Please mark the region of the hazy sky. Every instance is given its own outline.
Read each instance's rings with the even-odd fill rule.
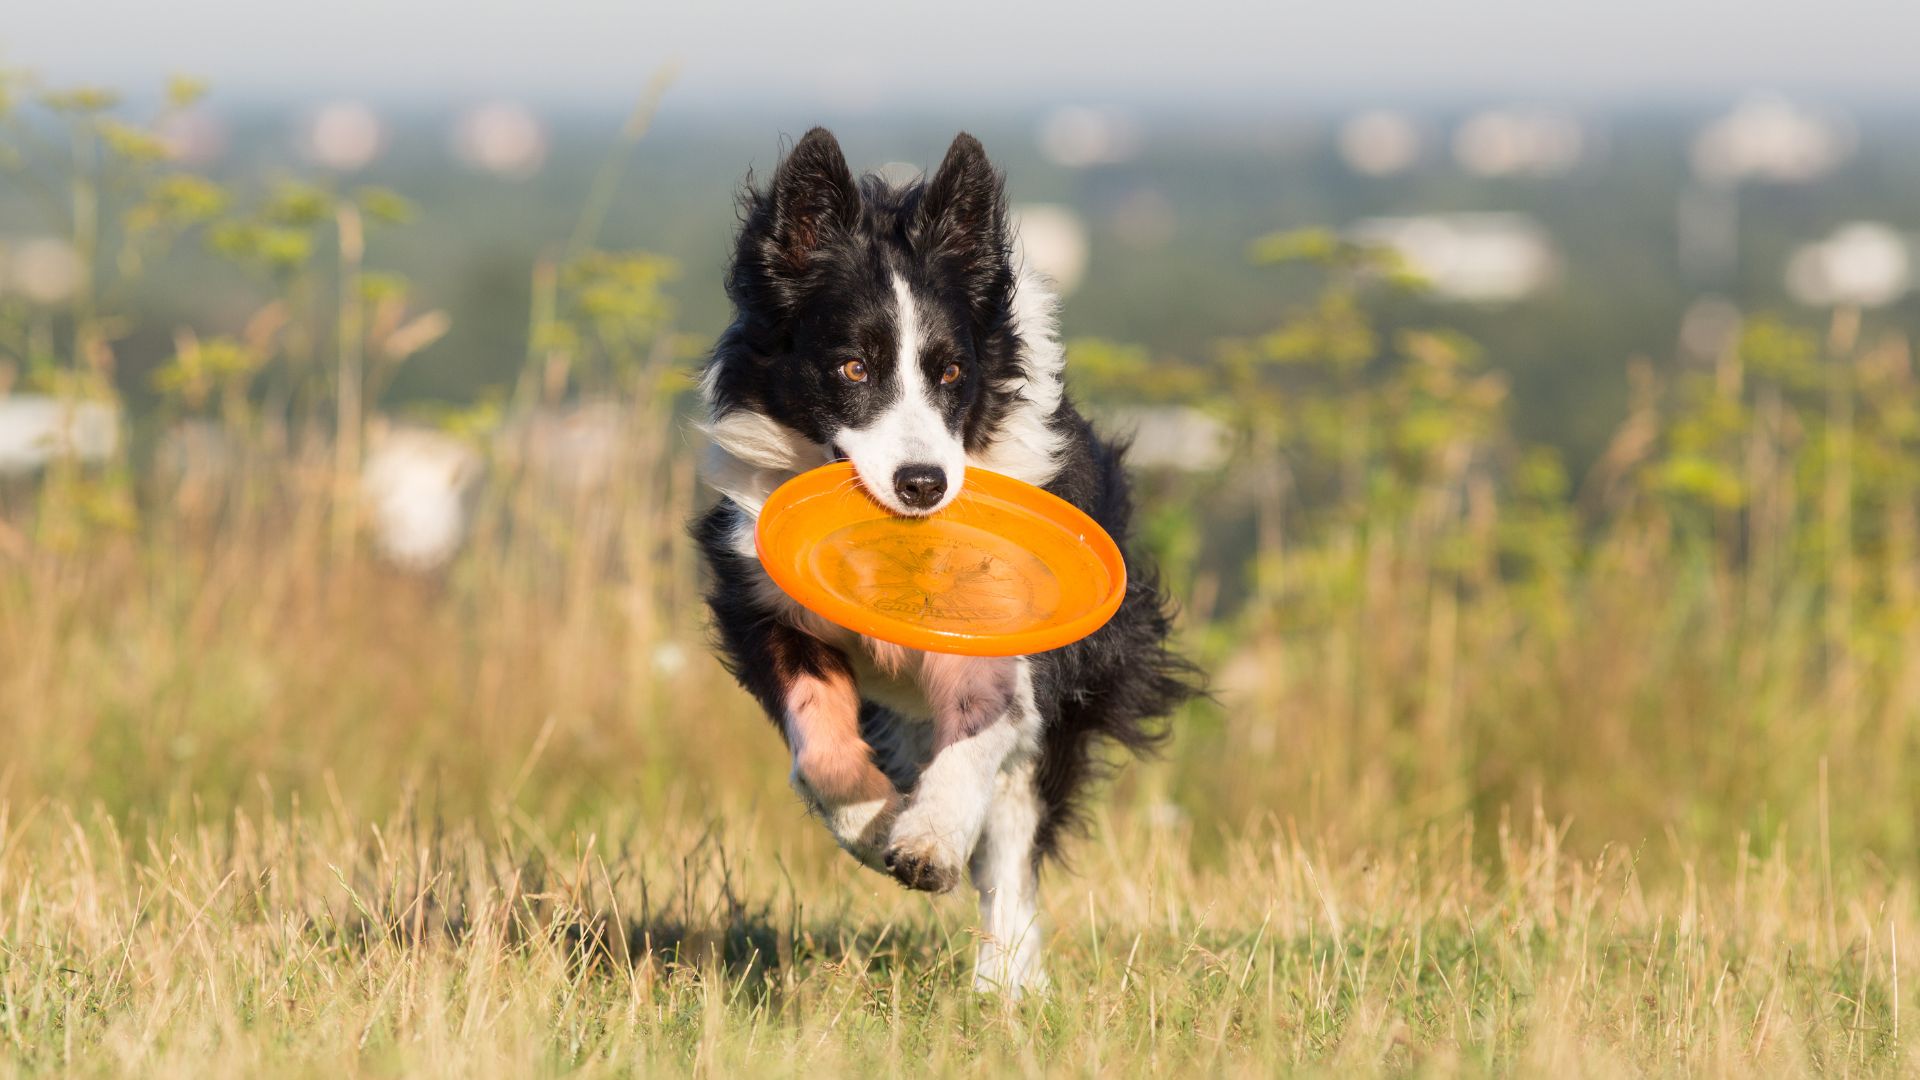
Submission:
[[[433,99],[510,95],[580,102],[627,100],[664,61],[682,65],[675,95],[684,102],[781,98],[851,106],[1111,98],[1136,101],[1305,99],[1360,100],[1517,93],[1604,99],[1698,98],[1767,87],[1848,98],[1920,100],[1920,0],[1327,0],[1309,5],[1237,0],[1084,3],[996,0],[957,3],[745,2],[672,5],[598,0],[7,0],[0,22],[0,60],[37,70],[55,82],[100,81],[130,89],[177,71],[209,76],[226,94],[284,97],[336,94]]]

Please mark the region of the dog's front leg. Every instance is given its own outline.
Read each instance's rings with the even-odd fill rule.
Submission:
[[[934,752],[893,827],[884,856],[887,867],[905,886],[942,893],[960,882],[995,796],[998,776],[1006,768],[1030,758],[1039,743],[1029,664],[1020,658],[979,658],[926,654],[920,680],[934,713]]]
[[[901,797],[891,782],[873,762],[870,746],[861,738],[858,730],[859,696],[849,672],[831,671],[797,676],[788,688],[783,722],[792,756],[791,784],[827,826],[840,845],[873,869],[884,869],[881,847],[900,808]]]
[[[791,784],[840,845],[870,867],[885,871],[882,849],[902,800],[899,791],[874,762],[872,750],[859,731],[860,700],[851,665],[842,651],[776,618],[717,619],[743,684],[756,695],[781,730],[792,756]]]
[[[1045,990],[1049,984],[1042,962],[1042,931],[1038,910],[1038,856],[1035,842],[1044,811],[1032,761],[1001,772],[995,799],[972,857],[970,869],[980,899],[981,929],[975,973],[975,989],[1017,996]]]

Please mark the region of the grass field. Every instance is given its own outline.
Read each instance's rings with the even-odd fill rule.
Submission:
[[[1454,638],[1465,688],[1491,678],[1483,704],[1466,692],[1444,727],[1367,723],[1352,699],[1389,690],[1383,670],[1353,678],[1328,662],[1356,644],[1339,625],[1280,638],[1264,664],[1219,660],[1222,702],[1183,717],[1169,757],[1125,772],[1068,869],[1046,881],[1053,995],[1010,1005],[971,992],[972,900],[909,894],[838,853],[787,792],[778,740],[677,620],[635,619],[631,581],[566,590],[564,563],[517,585],[503,568],[533,572],[526,552],[497,553],[445,581],[421,583],[363,561],[317,574],[329,531],[317,516],[307,540],[224,546],[201,562],[162,562],[119,540],[78,560],[39,554],[11,562],[0,615],[0,752],[0,1069],[81,1074],[812,1072],[1239,1073],[1297,1067],[1343,1073],[1906,1072],[1919,910],[1911,851],[1894,842],[1902,810],[1874,797],[1876,721],[1842,733],[1816,700],[1800,715],[1823,745],[1853,776],[1814,756],[1765,778],[1763,737],[1796,708],[1750,680],[1690,677],[1718,635],[1685,634],[1640,669],[1598,647],[1620,628],[1596,624],[1575,646],[1619,666],[1589,673],[1503,745],[1493,719],[1544,692],[1521,675],[1551,667],[1540,652],[1482,651],[1470,629],[1499,614],[1469,605]],[[1614,715],[1600,694],[1675,702],[1634,723],[1702,717],[1703,730],[1609,739],[1583,718]],[[1496,767],[1538,778],[1535,794],[1491,801]],[[1775,801],[1714,809],[1731,777]],[[1401,655],[1391,635],[1370,634],[1377,658]],[[1739,708],[1765,712],[1725,731]]]
[[[1475,859],[1465,828],[1439,828],[1380,851],[1344,845],[1278,825],[1235,832],[1205,866],[1195,866],[1188,828],[1106,817],[1072,874],[1048,887],[1053,995],[1011,1005],[970,992],[971,903],[908,895],[798,831],[793,806],[774,796],[758,806],[733,799],[609,815],[557,830],[510,811],[483,823],[402,812],[382,823],[327,804],[171,817],[132,828],[65,804],[12,805],[1,836],[0,1033],[7,1071],[194,1076],[251,1073],[493,1075],[662,1071],[731,1074],[957,1073],[1266,1075],[1290,1066],[1344,1073],[1901,1073],[1911,1067],[1901,1008],[1912,987],[1913,882],[1858,863],[1828,868],[1817,849],[1742,860],[1731,873],[1705,874],[1690,860],[1672,882],[1645,881],[1629,848],[1577,860],[1541,819],[1499,830],[1492,860]]]
[[[1275,302],[1274,331],[1187,366],[1104,341],[1071,344],[1074,389],[1097,402],[1182,402],[1219,419],[1233,452],[1215,476],[1143,476],[1141,534],[1183,605],[1180,645],[1210,673],[1217,695],[1177,716],[1166,756],[1122,770],[1067,867],[1042,884],[1053,993],[1012,1004],[971,992],[972,901],[908,894],[837,853],[789,792],[779,739],[708,655],[686,522],[700,504],[687,402],[689,345],[671,333],[670,268],[649,255],[591,251],[591,227],[536,268],[525,376],[494,399],[413,419],[469,446],[477,467],[462,550],[443,568],[403,573],[376,555],[376,501],[361,488],[381,385],[445,324],[401,280],[365,266],[367,232],[408,216],[397,196],[291,182],[234,193],[170,168],[158,143],[112,118],[110,97],[80,92],[38,99],[67,134],[78,291],[56,305],[0,294],[0,390],[127,405],[123,438],[107,459],[0,479],[0,1075],[879,1073],[1910,1074],[1920,909],[1920,389],[1908,343],[1842,310],[1820,329],[1751,318],[1715,360],[1627,366],[1634,404],[1597,468],[1577,481],[1508,434],[1504,384],[1457,335],[1413,329],[1394,268],[1321,232],[1266,239],[1252,253],[1320,283]],[[136,395],[116,381],[115,351],[139,317],[113,308],[114,284],[191,240],[255,272],[259,305],[233,327],[169,328],[176,352]],[[623,418],[603,470],[556,486],[511,434],[529,416],[585,403]]]

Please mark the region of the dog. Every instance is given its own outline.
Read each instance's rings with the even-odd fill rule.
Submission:
[[[1199,690],[1197,671],[1168,648],[1171,609],[1151,567],[1127,550],[1127,588],[1116,615],[1082,642],[1024,658],[979,658],[919,652],[858,635],[814,615],[785,596],[760,566],[753,537],[758,513],[774,488],[800,471],[848,459],[867,495],[895,515],[936,515],[964,489],[970,469],[990,469],[1041,487],[1085,511],[1127,549],[1130,499],[1121,443],[1101,438],[1066,396],[1052,290],[1043,277],[1015,263],[1002,178],[976,138],[960,133],[931,177],[896,186],[874,175],[855,178],[834,135],[815,127],[792,146],[763,188],[748,174],[726,289],[736,314],[701,373],[708,447],[702,474],[721,497],[692,527],[711,574],[708,601],[721,660],[771,717],[791,752],[791,785],[847,852],[912,889],[948,892],[969,872],[983,911],[975,986],[1016,995],[1047,987],[1036,915],[1039,869],[1075,824],[1078,801],[1109,758],[1104,744],[1147,752],[1166,736],[1166,718]]]

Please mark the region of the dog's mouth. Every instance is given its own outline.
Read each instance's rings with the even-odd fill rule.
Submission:
[[[839,445],[830,443],[827,447],[831,462],[847,462],[854,467],[855,476],[861,487],[876,504],[895,516],[914,518],[928,517],[942,511],[958,497],[961,477],[951,475],[947,469],[930,464],[910,463],[897,467],[889,478],[890,487],[875,482],[871,469],[865,468]]]

